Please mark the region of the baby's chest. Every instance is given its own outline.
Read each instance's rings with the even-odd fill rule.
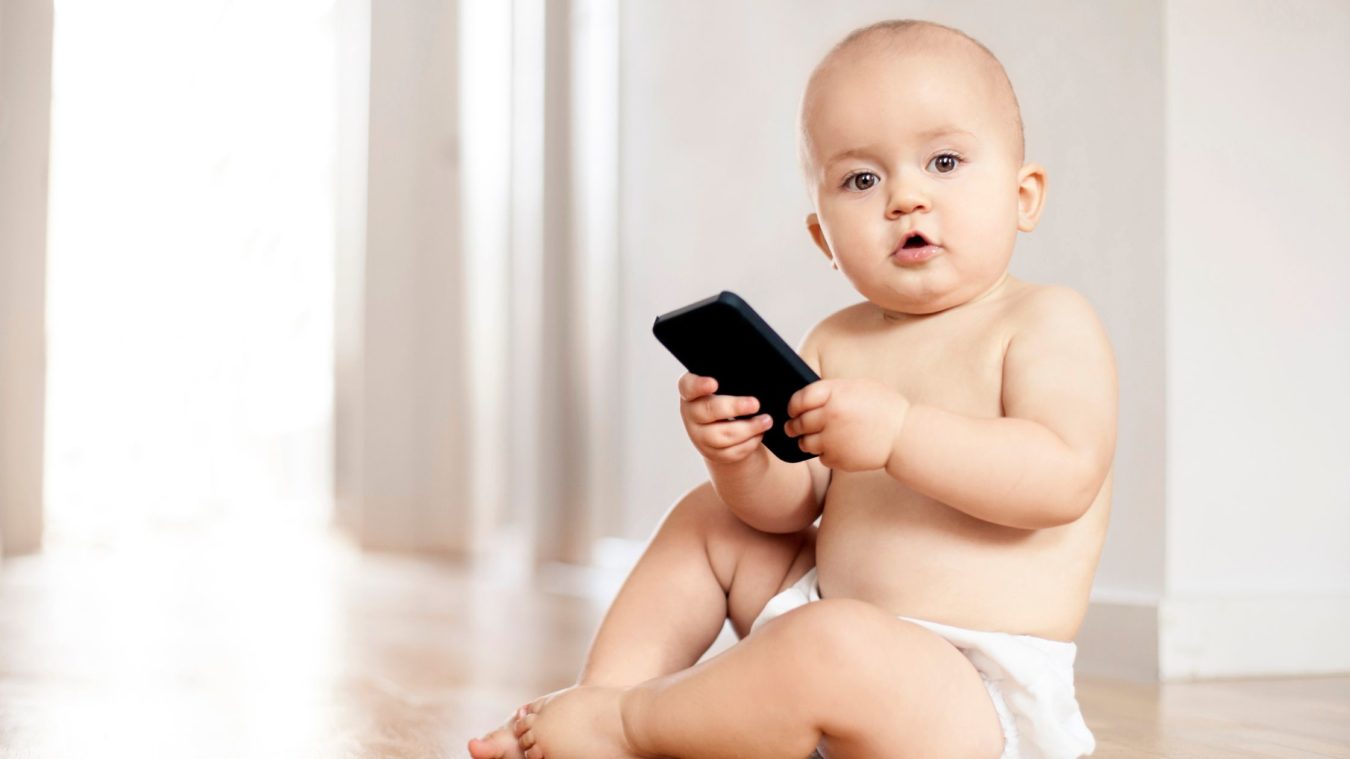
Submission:
[[[1009,337],[997,330],[975,330],[943,336],[901,331],[890,334],[840,337],[821,348],[821,376],[832,379],[867,378],[882,382],[898,391],[910,401],[978,417],[998,417],[1003,415],[1002,400],[1003,361]]]

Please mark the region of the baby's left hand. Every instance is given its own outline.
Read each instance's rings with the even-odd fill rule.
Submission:
[[[791,419],[785,424],[785,433],[791,437],[799,437],[799,448],[819,455],[822,463],[832,469],[844,471],[866,471],[886,468],[910,404],[899,392],[877,381],[868,379],[826,379],[817,381],[798,391],[791,398],[786,411]]]

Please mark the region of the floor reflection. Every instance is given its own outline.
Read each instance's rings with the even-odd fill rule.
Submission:
[[[245,525],[150,535],[113,546],[53,549],[41,555],[8,559],[0,572],[0,755],[36,759],[101,756],[288,757],[461,757],[466,738],[501,722],[517,704],[572,682],[602,609],[595,601],[548,594],[474,573],[454,563],[416,557],[362,554],[335,536],[310,530],[275,534]]]

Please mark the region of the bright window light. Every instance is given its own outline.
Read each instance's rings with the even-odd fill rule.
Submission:
[[[55,10],[48,292],[47,541],[107,542],[131,532],[212,524],[221,519],[320,523],[331,511],[332,337],[336,35],[333,0],[56,1]]]

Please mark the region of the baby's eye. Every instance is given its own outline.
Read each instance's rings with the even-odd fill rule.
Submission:
[[[955,170],[962,161],[960,157],[953,153],[943,153],[934,157],[929,164],[930,168],[937,164],[937,173],[949,173]]]
[[[847,177],[844,181],[844,188],[859,191],[864,191],[874,186],[880,180],[873,172],[858,172]]]

